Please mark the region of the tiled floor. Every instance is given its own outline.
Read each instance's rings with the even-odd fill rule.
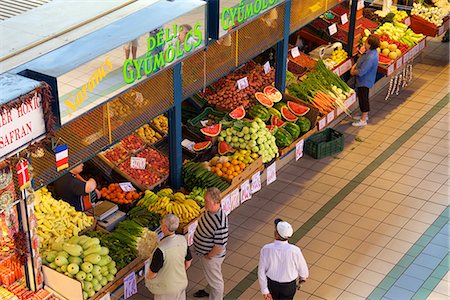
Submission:
[[[385,101],[383,94],[373,96],[370,123],[364,128],[353,128],[346,119],[335,128],[345,134],[345,149],[340,154],[317,161],[307,156],[286,166],[279,172],[277,181],[263,189],[230,214],[230,237],[227,256],[223,265],[226,299],[261,299],[256,273],[260,247],[273,240],[273,218],[280,217],[288,220],[296,231],[290,241],[301,247],[310,268],[310,277],[294,299],[449,299],[449,257],[449,146],[449,89],[448,44],[442,44],[437,39],[429,41],[424,57],[414,65],[414,79],[400,94]],[[189,271],[188,298],[205,283],[199,262],[196,257]],[[142,284],[139,293],[132,299],[150,299]]]

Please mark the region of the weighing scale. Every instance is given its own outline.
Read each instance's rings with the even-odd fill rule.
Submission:
[[[338,42],[335,42],[335,43],[328,45],[320,46],[308,53],[308,55],[317,60],[319,59],[323,59],[329,57],[334,50],[337,49],[341,49],[342,47],[342,43]]]
[[[95,203],[95,206],[88,212],[93,215],[94,215],[97,220],[97,224],[108,231],[110,231],[120,222],[126,218],[126,213],[120,211],[117,205],[111,202],[107,201],[102,201]]]

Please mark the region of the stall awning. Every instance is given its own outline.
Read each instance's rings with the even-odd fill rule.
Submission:
[[[9,73],[5,73],[0,75],[0,105],[16,99],[21,96],[26,94],[40,86],[40,82],[18,75]]]

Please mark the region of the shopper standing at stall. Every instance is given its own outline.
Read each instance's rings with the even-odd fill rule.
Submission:
[[[154,300],[182,300],[186,299],[186,289],[188,282],[186,271],[190,266],[192,261],[192,257],[185,238],[181,235],[175,234],[176,229],[179,227],[179,218],[172,214],[166,214],[161,221],[161,230],[164,235],[154,252],[146,279],[145,283],[147,287],[154,295]]]
[[[350,73],[351,75],[356,76],[356,86],[358,99],[361,112],[360,120],[352,123],[352,125],[357,127],[366,126],[368,121],[368,115],[370,110],[369,99],[369,89],[373,87],[376,79],[378,64],[378,60],[379,54],[377,50],[380,44],[379,36],[375,35],[370,35],[365,42],[365,46],[366,52],[360,57],[355,65],[351,68]]]
[[[89,199],[89,194],[95,191],[98,200],[101,196],[100,191],[98,191],[96,182],[92,177],[88,180],[83,179],[80,174],[83,170],[84,164],[80,163],[75,167],[68,172],[59,178],[53,183],[53,187],[57,197],[67,202],[71,205],[78,211],[83,211],[89,208],[91,204]]]
[[[266,245],[261,249],[258,270],[258,277],[261,291],[265,300],[280,299],[286,300],[293,299],[296,292],[298,278],[301,283],[305,281],[309,275],[309,270],[300,248],[289,243],[288,240],[293,234],[293,228],[289,223],[276,218],[275,223],[274,237],[276,241]]]
[[[201,261],[205,277],[208,284],[205,289],[197,291],[194,295],[195,298],[208,297],[212,300],[222,300],[224,292],[224,284],[221,267],[225,257],[226,250],[226,246],[228,239],[228,219],[226,214],[221,208],[221,203],[220,190],[214,187],[208,189],[205,194],[205,211],[199,219],[197,228],[194,235],[194,246],[197,254],[201,255]]]

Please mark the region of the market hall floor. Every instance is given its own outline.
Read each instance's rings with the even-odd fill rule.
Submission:
[[[364,128],[353,128],[348,120],[343,121],[335,128],[346,135],[345,150],[337,155],[320,160],[305,157],[296,162],[292,161],[279,172],[277,181],[263,189],[229,215],[230,237],[227,256],[223,265],[226,299],[262,299],[256,279],[256,273],[260,247],[273,240],[273,220],[278,216],[292,223],[295,232],[291,241],[301,247],[310,268],[310,277],[295,299],[393,299],[448,299],[449,295],[449,165],[449,44],[430,38],[422,59],[416,59],[414,66],[414,80],[398,95],[384,100],[387,88],[372,98],[372,110],[369,124]],[[189,271],[188,299],[194,299],[191,294],[206,284],[199,260],[195,258]],[[141,281],[138,294],[130,299],[152,299]]]

